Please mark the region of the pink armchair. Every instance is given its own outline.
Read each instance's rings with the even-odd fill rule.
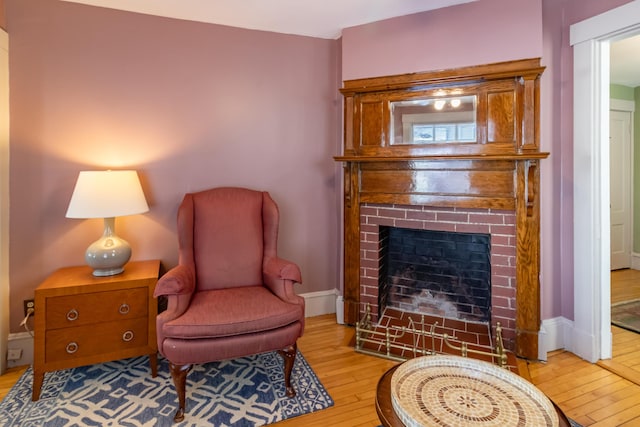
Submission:
[[[277,257],[277,242],[279,215],[277,206],[268,193],[240,188],[217,188],[196,193],[186,194],[178,211],[179,263],[158,281],[154,296],[167,296],[167,309],[157,315],[157,336],[159,352],[168,360],[179,404],[173,420],[177,422],[184,420],[186,377],[192,365],[234,358],[278,350],[284,359],[284,373],[287,397],[295,397],[295,391],[291,385],[291,373],[297,350],[297,338],[302,336],[304,328],[304,299],[294,294],[293,285],[302,281],[299,266]]]

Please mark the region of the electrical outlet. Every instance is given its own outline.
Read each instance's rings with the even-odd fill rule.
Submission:
[[[10,361],[14,361],[19,360],[22,356],[22,349],[8,349],[7,356],[7,360]]]
[[[26,299],[28,300],[24,300],[24,312],[25,318],[28,314],[30,308],[31,309],[33,310],[32,314],[34,313],[35,309],[35,304],[34,299]]]

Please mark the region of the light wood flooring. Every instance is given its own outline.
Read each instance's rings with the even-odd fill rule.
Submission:
[[[618,302],[640,299],[640,270],[626,269],[621,270],[616,270],[611,272],[611,303],[614,304]]]
[[[599,364],[591,364],[568,352],[558,351],[549,354],[548,363],[520,361],[521,375],[527,378],[551,398],[567,415],[585,426],[623,426],[627,427],[640,426],[640,385],[622,376],[628,374],[633,378],[640,379],[640,335],[614,327],[614,356],[611,362],[624,371],[617,374]],[[356,353],[351,345],[355,328],[336,324],[334,315],[326,315],[307,319],[305,334],[299,341],[299,348],[336,403],[331,408],[278,423],[278,426],[331,427],[373,427],[380,424],[375,411],[374,400],[377,383],[382,374],[397,363],[382,358]],[[23,372],[25,368],[18,368],[0,376],[0,398],[2,398]],[[640,271],[637,280],[622,286],[625,292],[631,286],[637,286],[640,282]]]

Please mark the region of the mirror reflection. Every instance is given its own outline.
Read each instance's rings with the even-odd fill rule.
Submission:
[[[457,96],[399,101],[391,103],[391,144],[421,144],[459,142],[476,142],[476,95],[471,96]]]

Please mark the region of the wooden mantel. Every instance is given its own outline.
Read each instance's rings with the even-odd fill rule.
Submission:
[[[360,205],[366,203],[457,207],[515,210],[516,214],[516,354],[531,359],[538,359],[538,333],[540,325],[539,239],[539,162],[550,154],[539,151],[539,80],[544,68],[540,66],[538,58],[447,70],[345,81],[341,91],[344,97],[344,152],[334,160],[344,163],[344,310],[346,323],[356,324],[362,310],[359,293],[360,273]],[[473,123],[474,135],[459,138],[447,136],[445,140],[430,132],[430,125],[450,129],[467,126],[470,116]],[[449,102],[460,97],[469,103],[467,114],[457,116],[452,106],[449,114],[434,110],[434,101],[439,100]],[[415,125],[427,129],[415,141]]]

